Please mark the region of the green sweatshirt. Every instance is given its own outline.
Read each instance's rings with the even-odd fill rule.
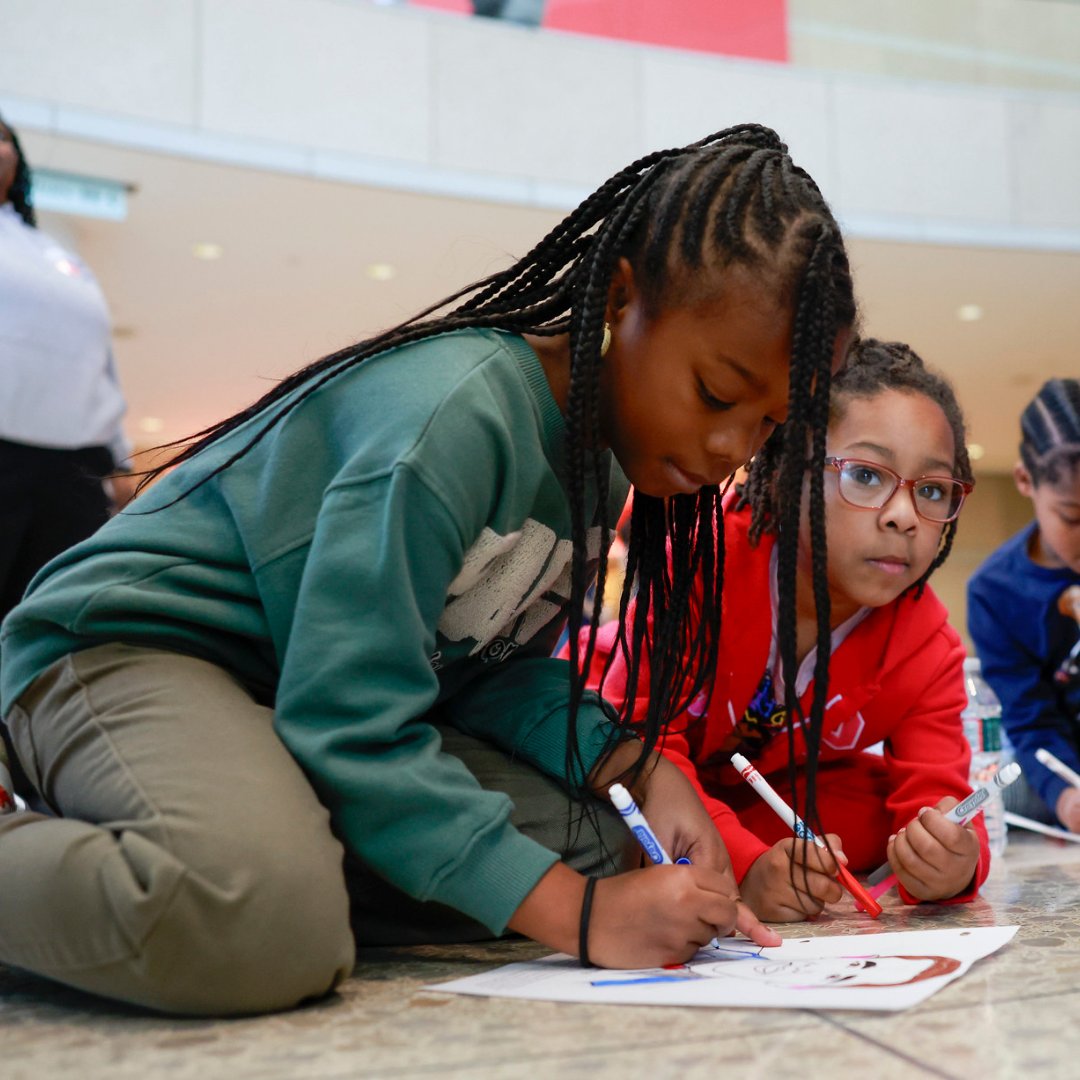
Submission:
[[[339,835],[371,867],[413,897],[441,901],[499,931],[557,856],[512,828],[507,796],[482,790],[459,760],[441,753],[430,715],[505,748],[553,777],[564,778],[569,667],[551,656],[569,595],[571,518],[561,475],[566,430],[541,365],[521,337],[492,331],[461,331],[382,353],[314,391],[245,456],[200,486],[194,486],[248,442],[267,420],[258,416],[169,474],[92,537],[54,560],[39,574],[0,632],[0,716],[44,669],[64,655],[110,641],[194,654],[231,670],[261,700],[274,703],[276,728],[328,807]],[[607,713],[594,696],[579,712],[579,740],[586,768],[594,762],[611,729]],[[614,521],[628,492],[626,481],[612,457],[609,520]]]

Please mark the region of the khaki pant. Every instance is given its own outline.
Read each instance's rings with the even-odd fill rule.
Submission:
[[[476,940],[491,934],[451,908],[411,900],[350,859],[343,874],[343,848],[331,832],[327,813],[272,727],[272,713],[218,666],[180,654],[113,644],[73,654],[56,663],[34,683],[7,715],[10,741],[28,777],[57,817],[28,812],[0,818],[0,961],[88,991],[170,1012],[218,1015],[276,1010],[328,992],[352,971],[355,957],[353,925],[362,944]],[[567,828],[580,811],[551,780],[484,743],[444,728],[444,749],[460,756],[484,787],[508,792],[515,801],[514,824],[584,872],[604,874],[636,864],[638,856],[616,816],[600,806],[601,830]]]

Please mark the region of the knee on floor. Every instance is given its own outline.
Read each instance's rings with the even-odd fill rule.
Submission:
[[[341,862],[300,853],[275,851],[258,856],[252,853],[230,873],[213,877],[188,870],[177,883],[170,901],[142,942],[136,964],[142,974],[138,1002],[164,1011],[191,1014],[231,1015],[282,1010],[327,993],[351,972],[355,951]]]

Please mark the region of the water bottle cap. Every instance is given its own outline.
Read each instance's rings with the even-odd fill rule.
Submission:
[[[981,674],[981,662],[978,656],[972,656],[964,658],[963,665],[964,674]]]

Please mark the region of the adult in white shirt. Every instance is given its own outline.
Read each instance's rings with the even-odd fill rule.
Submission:
[[[37,227],[30,196],[30,171],[14,131],[0,119],[0,620],[18,602],[31,578],[52,557],[94,532],[110,515],[110,498],[103,478],[126,467],[130,449],[120,425],[125,408],[111,353],[109,316],[102,292],[87,266]],[[128,493],[129,484],[117,483],[115,491]]]

